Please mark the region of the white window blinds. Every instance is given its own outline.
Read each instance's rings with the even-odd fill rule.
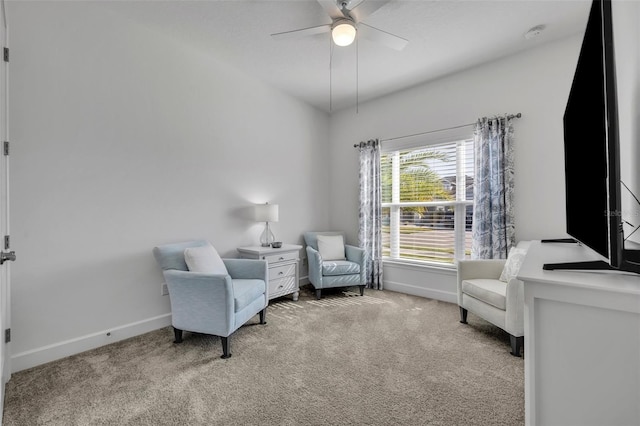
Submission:
[[[381,158],[381,169],[383,220],[383,254],[388,258],[453,264],[455,260],[468,257],[470,253],[473,198],[474,154],[470,128],[465,126],[465,132],[455,129],[444,136],[438,131],[438,138],[464,135],[464,138],[437,143],[435,137],[429,139],[430,144],[425,144],[424,136],[383,144],[383,154]],[[417,142],[420,138],[422,142],[421,147]]]

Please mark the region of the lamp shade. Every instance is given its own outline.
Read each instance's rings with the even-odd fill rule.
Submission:
[[[352,44],[356,36],[356,28],[351,22],[347,21],[343,21],[335,25],[332,29],[332,38],[335,44],[339,46],[347,46]]]
[[[270,204],[266,204],[256,205],[255,208],[254,217],[256,222],[278,222],[278,205],[274,204]]]

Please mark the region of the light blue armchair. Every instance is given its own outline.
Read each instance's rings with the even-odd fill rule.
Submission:
[[[365,272],[365,266],[366,254],[363,249],[350,245],[344,244],[345,238],[344,233],[340,232],[326,231],[322,232],[306,232],[303,234],[306,245],[306,250],[308,259],[309,279],[315,290],[316,298],[320,300],[322,289],[340,287],[360,286],[360,295],[363,296],[366,283]],[[342,244],[344,248],[338,256],[331,256],[332,260],[327,258],[323,259],[322,252],[322,247],[319,248],[318,236],[324,236],[333,237],[338,236],[342,237]]]
[[[210,246],[209,242],[202,240],[163,245],[153,248],[154,257],[162,269],[168,288],[172,313],[172,323],[175,335],[175,343],[182,343],[182,330],[220,336],[222,341],[223,358],[230,358],[230,335],[258,313],[261,324],[265,324],[268,301],[268,281],[267,262],[263,260],[237,259],[220,259],[214,249],[212,251],[220,262],[220,268],[226,268],[227,274],[206,273],[189,271],[185,257],[185,249]]]

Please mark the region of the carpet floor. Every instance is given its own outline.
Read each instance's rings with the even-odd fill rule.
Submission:
[[[524,425],[524,359],[510,356],[508,334],[470,313],[467,326],[459,323],[458,305],[394,292],[367,290],[364,297],[349,291],[329,291],[317,302],[308,288],[303,288],[298,302],[285,298],[272,300],[267,315],[267,325],[259,325],[257,315],[231,337],[231,359],[221,359],[220,337],[186,333],[182,344],[173,344],[173,330],[168,327],[16,373],[7,384],[3,424],[8,425],[376,425]]]

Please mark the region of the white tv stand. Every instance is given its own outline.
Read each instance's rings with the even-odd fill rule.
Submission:
[[[615,426],[640,425],[640,275],[607,271],[548,271],[541,269],[544,263],[587,261],[601,259],[596,253],[577,244],[543,243],[537,241],[532,244],[517,277],[524,282],[525,310],[525,423],[530,426],[545,425]]]

